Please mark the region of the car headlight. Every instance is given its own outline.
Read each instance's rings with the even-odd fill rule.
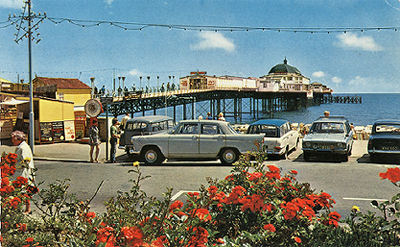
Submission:
[[[344,143],[337,143],[337,147],[339,148],[343,148],[343,150],[346,146],[346,144]]]
[[[318,144],[316,143],[315,143],[312,145],[314,149],[317,149],[318,148]]]
[[[303,142],[302,146],[303,144],[303,148],[304,147],[308,148],[311,147],[311,143],[309,142]]]

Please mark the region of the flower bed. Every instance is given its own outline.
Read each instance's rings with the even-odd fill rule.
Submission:
[[[336,212],[331,210],[335,201],[330,195],[324,192],[315,192],[308,183],[299,183],[296,179],[297,171],[293,170],[283,175],[277,166],[263,164],[262,160],[254,164],[243,156],[233,167],[231,173],[223,180],[208,179],[208,184],[201,186],[198,193],[187,193],[187,201],[171,201],[172,189],[167,189],[162,200],[147,196],[140,188],[140,182],[147,178],[142,176],[139,166],[130,171],[137,175],[129,192],[120,192],[106,203],[107,211],[102,216],[90,211],[90,199],[81,202],[68,192],[69,181],[61,181],[40,189],[28,186],[26,179],[18,177],[11,182],[11,177],[16,171],[16,154],[3,155],[1,162],[2,179],[1,186],[2,219],[1,240],[4,246],[189,246],[394,246],[399,245],[399,226],[400,194],[396,195],[390,201],[381,203],[371,202],[383,212],[381,216],[369,212],[364,214],[354,207],[350,217],[340,222],[341,216]],[[400,176],[400,168],[389,168],[387,172],[379,174],[381,178],[390,180],[395,186],[399,186]],[[22,213],[25,201],[33,201],[38,209],[34,217]]]

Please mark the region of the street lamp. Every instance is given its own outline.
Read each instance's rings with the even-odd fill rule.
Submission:
[[[93,100],[94,96],[94,85],[95,77],[91,77],[90,79],[91,83],[91,97]]]
[[[140,86],[139,90],[142,90],[142,76],[139,77],[140,81]]]
[[[123,77],[120,78],[122,78],[123,86],[122,88],[124,89],[125,87],[125,83],[124,82],[126,78],[124,75]]]

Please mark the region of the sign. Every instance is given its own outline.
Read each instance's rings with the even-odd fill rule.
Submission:
[[[63,121],[59,121],[55,122],[52,122],[52,124],[53,138],[54,142],[63,142],[65,138],[64,137],[64,126]]]
[[[45,142],[50,143],[48,142],[53,142],[53,138],[52,123],[50,122],[41,122],[40,125],[40,142]]]
[[[0,139],[7,139],[11,137],[11,134],[13,130],[13,125],[12,120],[0,120]]]
[[[75,127],[75,134],[76,138],[83,138],[85,135],[85,126],[86,120],[76,120],[74,121]]]
[[[190,72],[191,75],[204,75],[208,73],[205,71],[197,71],[195,72]]]
[[[86,121],[86,113],[83,111],[75,111],[74,114],[75,120],[79,120]]]
[[[74,121],[72,120],[70,121],[64,121],[64,131],[65,141],[71,141],[75,140],[75,128]]]

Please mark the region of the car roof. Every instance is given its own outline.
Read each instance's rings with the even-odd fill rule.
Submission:
[[[379,124],[400,124],[400,120],[392,119],[381,119],[376,121],[375,121],[374,125]]]
[[[147,122],[147,123],[163,121],[168,120],[172,120],[172,118],[168,116],[158,115],[153,115],[151,116],[134,117],[134,118],[128,120],[128,122]]]
[[[321,116],[316,120],[313,122],[340,122],[340,123],[348,121],[344,116],[331,116],[327,117],[323,116]]]
[[[182,120],[178,123],[199,123],[197,122],[204,123],[213,123],[228,124],[229,122],[218,120],[206,120],[202,119],[204,120]]]
[[[259,120],[250,124],[250,126],[257,125],[269,125],[280,126],[288,122],[288,120],[282,119],[263,119]]]

